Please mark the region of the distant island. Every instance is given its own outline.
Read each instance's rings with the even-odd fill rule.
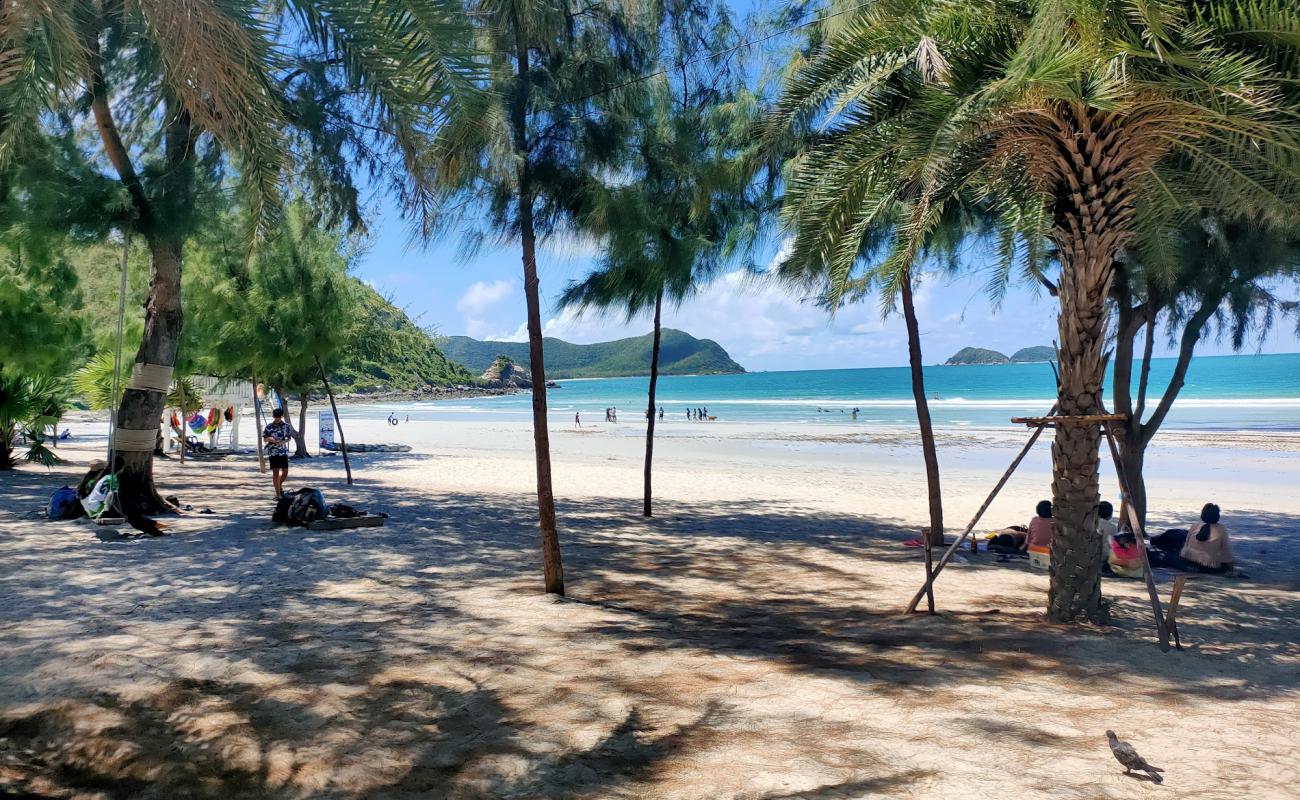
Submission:
[[[982,348],[968,347],[962,349],[944,362],[944,366],[959,365],[992,365],[1014,363],[1044,362],[1054,360],[1055,352],[1052,347],[1043,345],[1022,348],[1009,357],[1001,352]]]
[[[641,336],[608,342],[581,345],[553,338],[544,338],[547,379],[639,376],[648,374],[652,347],[652,333]],[[736,374],[745,372],[744,368],[733,360],[723,348],[714,341],[698,339],[682,331],[664,328],[661,339],[660,373],[667,375],[702,374]],[[477,375],[491,368],[499,356],[505,356],[516,364],[525,365],[529,363],[528,343],[524,342],[483,341],[464,336],[449,336],[438,339],[438,343],[446,357],[465,366]]]

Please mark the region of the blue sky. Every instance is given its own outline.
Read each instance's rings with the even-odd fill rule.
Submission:
[[[826,312],[773,285],[754,283],[735,272],[725,275],[681,307],[665,312],[665,325],[720,342],[747,370],[772,370],[894,366],[907,362],[905,331],[900,317],[882,320],[877,298],[841,310],[832,321]],[[453,236],[427,249],[408,249],[409,230],[382,196],[375,198],[370,247],[359,262],[355,272],[425,325],[445,335],[464,334],[479,338],[523,340],[525,313],[519,248],[486,249],[468,261],[460,255]],[[973,257],[965,275],[956,279],[925,275],[917,294],[926,363],[941,362],[963,346],[982,346],[1010,353],[1022,347],[1050,343],[1055,337],[1056,301],[1036,286],[1013,286],[996,309],[983,290],[988,278]],[[555,300],[568,282],[581,277],[593,265],[590,245],[546,243],[538,254],[545,333],[573,342],[586,343],[644,334],[652,328],[648,317],[626,321],[621,314],[580,316],[556,310]],[[1260,345],[1262,352],[1292,352],[1300,350],[1293,322],[1283,320]],[[784,60],[779,51],[790,43],[781,36],[767,42],[757,58],[769,67]],[[1211,354],[1232,352],[1226,342],[1204,341],[1197,353]],[[742,16],[761,6],[761,0],[732,0],[732,8]],[[779,247],[779,238],[760,259],[771,260]],[[1162,336],[1157,342],[1159,355],[1172,350]]]
[[[901,317],[882,319],[876,298],[841,310],[832,321],[825,311],[780,287],[744,278],[739,271],[726,274],[680,308],[665,311],[665,325],[720,342],[747,370],[774,370],[893,366],[906,364],[906,339]],[[462,334],[482,338],[523,341],[525,315],[521,262],[517,249],[485,249],[469,261],[459,255],[454,237],[425,250],[408,249],[409,233],[395,211],[381,209],[375,222],[370,246],[354,272],[426,325],[445,335]],[[986,347],[1010,353],[1021,347],[1051,343],[1055,335],[1056,300],[1034,286],[1013,286],[997,309],[983,291],[988,276],[974,266],[957,280],[926,274],[917,295],[926,363],[940,362],[965,345]],[[574,243],[548,244],[538,253],[546,334],[574,342],[587,343],[643,334],[651,329],[649,317],[625,321],[622,314],[580,316],[556,310],[555,300],[568,281],[581,277],[593,264],[590,249]],[[1293,352],[1300,349],[1293,325],[1283,320],[1263,343],[1262,352]],[[1197,349],[1200,354],[1230,353],[1228,343],[1210,340]],[[1160,355],[1172,352],[1162,336],[1157,348]],[[779,244],[773,244],[765,258],[773,257]]]

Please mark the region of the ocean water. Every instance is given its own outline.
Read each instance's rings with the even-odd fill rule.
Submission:
[[[916,419],[907,367],[769,372],[711,376],[666,376],[659,379],[657,401],[670,421],[686,422],[686,408],[705,407],[719,422],[773,422],[790,424],[915,425]],[[1300,358],[1300,354],[1216,356],[1193,359],[1182,391],[1165,425],[1171,429],[1236,430],[1300,430]],[[1053,402],[1055,381],[1049,363],[979,366],[925,367],[926,390],[936,426],[997,426],[1007,424],[1011,416],[1046,414]],[[645,408],[648,377],[558,381],[561,387],[548,393],[552,425],[572,424],[574,412],[581,413],[584,423],[603,423],[605,407],[617,407],[621,423],[637,422]],[[413,419],[529,419],[531,395],[524,393],[514,396],[353,406],[353,412],[367,416],[408,415]],[[1148,407],[1153,408],[1168,382],[1175,359],[1155,359],[1152,366]],[[856,421],[850,412],[859,409]]]

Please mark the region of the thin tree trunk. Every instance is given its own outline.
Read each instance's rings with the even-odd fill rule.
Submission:
[[[533,209],[534,200],[531,181],[531,158],[527,136],[527,118],[530,89],[528,45],[524,37],[524,28],[517,7],[512,6],[512,20],[515,36],[518,84],[510,108],[518,181],[517,211],[520,230],[529,345],[539,520],[545,592],[562,596],[565,592],[562,561],[557,529],[550,460],[546,389]]]
[[[901,282],[901,298],[908,338],[908,346],[912,388],[919,426],[927,480],[930,524],[928,540],[932,546],[944,546],[944,530],[940,474],[935,441],[925,388],[919,326],[916,314],[912,289],[912,279],[910,271]]]
[[[294,433],[295,445],[295,458],[309,458],[310,454],[306,442],[306,434],[307,414],[309,406],[309,394],[304,390],[299,393],[299,424]]]
[[[352,485],[353,481],[346,441],[341,423],[341,419],[337,410],[336,401],[319,357],[315,356],[315,360],[328,396],[334,418],[334,428],[338,436],[348,484]]]
[[[179,462],[183,465],[185,461],[185,451],[186,451],[188,424],[185,418],[186,414],[183,410],[178,410],[181,422],[179,436],[180,436],[179,447],[180,447]]]
[[[643,516],[648,518],[652,516],[652,467],[655,425],[656,425],[656,394],[661,345],[661,317],[663,294],[662,287],[656,297],[654,319],[652,353],[648,394],[648,404],[646,450],[644,468],[644,487]]]
[[[1163,423],[1184,384],[1196,344],[1216,308],[1212,301],[1203,300],[1200,306],[1187,321],[1181,336],[1179,353],[1170,381],[1149,420],[1140,424],[1135,431],[1126,427],[1122,440],[1121,457],[1129,481],[1135,513],[1145,530],[1148,507],[1143,469],[1145,451]],[[1145,402],[1146,373],[1149,369],[1152,334],[1149,330],[1139,394],[1137,414],[1140,414]],[[1154,327],[1154,318],[1147,323]]]
[[[264,425],[261,404],[261,399],[258,395],[258,384],[256,375],[251,375],[253,390],[256,435],[259,470],[259,474],[265,474],[267,470],[264,449],[263,435]]]

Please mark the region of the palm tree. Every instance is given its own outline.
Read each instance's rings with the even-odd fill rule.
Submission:
[[[1101,412],[1108,316],[1106,305],[1122,251],[1142,248],[1162,232],[1206,209],[1282,223],[1294,216],[1300,185],[1300,103],[1293,89],[1298,63],[1293,33],[1283,23],[1295,15],[1286,0],[1205,0],[1183,4],[1154,4],[1132,0],[986,0],[957,4],[934,0],[882,0],[828,22],[827,39],[790,81],[772,119],[777,129],[811,117],[820,130],[806,154],[792,164],[791,191],[808,211],[824,218],[804,245],[822,250],[842,270],[854,263],[864,235],[885,220],[899,220],[890,273],[904,276],[952,204],[983,206],[999,216],[998,228],[1021,233],[1022,250],[1045,238],[1054,245],[1059,266],[1059,411],[1076,419]],[[1047,615],[1055,621],[1103,620],[1096,522],[1100,433],[1097,424],[1058,424],[1053,448],[1055,531]]]
[[[350,166],[374,167],[374,174],[391,178],[405,207],[420,222],[430,217],[434,196],[427,157],[432,134],[476,72],[460,5],[450,0],[293,0],[276,9],[248,0],[193,2],[181,13],[162,0],[115,4],[75,0],[65,3],[8,5],[0,13],[0,166],[36,148],[45,137],[88,132],[103,149],[79,151],[85,162],[111,166],[116,182],[95,168],[41,177],[47,182],[62,180],[68,201],[100,200],[100,218],[142,238],[150,252],[152,272],[142,338],[134,361],[139,367],[116,412],[119,432],[156,429],[162,409],[166,377],[176,363],[182,328],[181,277],[186,240],[202,223],[201,191],[221,190],[221,163],[232,167],[256,230],[273,231],[281,178],[296,163],[305,184],[316,189],[331,217],[360,223]],[[149,513],[164,508],[152,484],[152,450],[128,451],[120,477],[124,502]]]
[[[448,206],[480,217],[480,225],[467,240],[470,248],[488,236],[520,247],[527,314],[539,523],[545,592],[561,596],[565,591],[552,485],[537,249],[539,240],[558,233],[571,233],[581,194],[595,174],[616,169],[628,124],[617,108],[625,93],[610,90],[644,68],[644,49],[635,42],[641,30],[618,3],[581,3],[574,0],[503,0],[467,3],[467,13],[479,32],[479,49],[486,54],[490,79],[479,106],[458,116],[462,124],[446,126],[440,134],[438,176],[449,196]],[[449,225],[465,217],[449,213],[444,222]]]

